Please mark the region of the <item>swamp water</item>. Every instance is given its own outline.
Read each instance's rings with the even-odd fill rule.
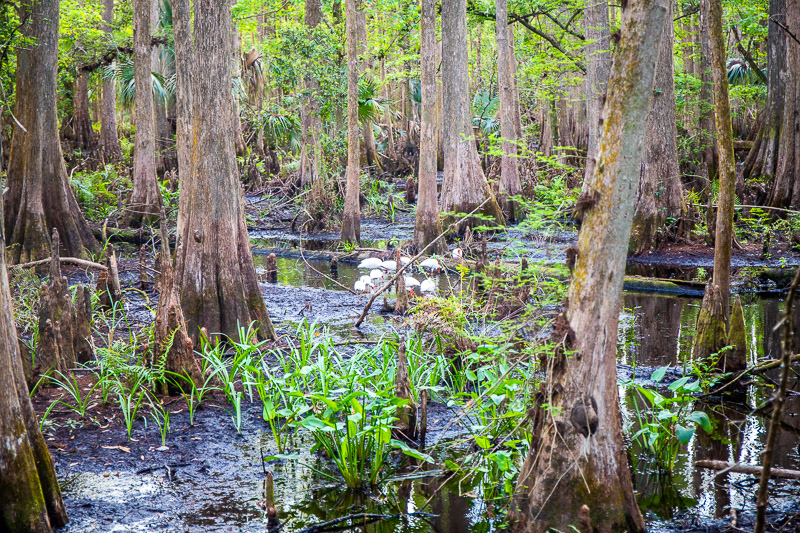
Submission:
[[[264,484],[261,456],[276,453],[271,434],[261,419],[259,403],[248,405],[241,437],[237,435],[226,412],[215,407],[198,411],[196,427],[189,430],[187,414],[176,411],[167,441],[170,452],[152,451],[161,443],[155,426],[134,431],[135,442],[128,444],[121,429],[114,444],[130,447],[130,453],[118,452],[118,458],[96,458],[89,449],[75,457],[55,455],[71,520],[65,531],[274,531],[263,510]],[[635,487],[650,530],[716,530],[729,522],[731,514],[752,514],[757,478],[733,473],[716,478],[713,471],[693,468],[695,459],[715,459],[759,465],[766,432],[766,417],[750,414],[769,392],[750,385],[736,402],[714,398],[694,402],[693,409],[705,412],[715,425],[711,435],[699,430],[678,453],[671,474],[664,474],[635,443],[630,443]],[[482,488],[437,476],[391,480],[369,495],[349,491],[318,474],[325,462],[308,452],[314,442],[310,435],[301,433],[295,440],[300,458],[268,461],[266,467],[275,474],[275,498],[283,531],[297,531],[306,526],[353,514],[372,513],[397,516],[355,529],[374,532],[492,532],[499,509],[481,500]],[[689,372],[688,358],[699,299],[627,293],[619,331],[619,377],[669,394],[666,388],[648,379],[655,369],[665,366]],[[333,336],[342,339],[373,339],[399,328],[399,320],[372,312],[360,333],[353,333],[352,322],[368,299],[349,294],[295,258],[280,258],[278,282],[264,287],[265,299],[279,330],[290,331],[305,320],[326,325]],[[752,360],[779,355],[779,334],[771,331],[780,318],[781,300],[746,296],[743,300]],[[789,397],[776,455],[776,466],[800,470],[800,396]],[[800,481],[776,480],[770,484],[771,513],[790,514],[800,511]],[[466,435],[447,425],[453,414],[440,404],[430,404],[428,442],[453,442]],[[636,431],[634,392],[621,386],[622,410]],[[361,272],[346,263],[340,264],[337,281],[349,288]],[[442,453],[429,448],[440,465],[446,458],[456,459],[466,448],[455,446]],[[439,290],[447,290],[458,278],[438,275]],[[308,260],[315,269],[329,275],[328,261]],[[97,443],[110,442],[98,433]],[[776,380],[777,369],[766,377]]]

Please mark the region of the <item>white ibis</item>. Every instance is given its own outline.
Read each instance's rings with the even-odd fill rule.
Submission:
[[[354,288],[355,292],[359,294],[363,294],[374,291],[374,285],[368,281],[366,282],[362,279],[358,279],[354,284]]]
[[[372,280],[370,276],[366,275],[362,275],[361,277],[360,275],[359,281],[361,281],[366,284],[372,284]]]
[[[455,248],[452,252],[452,258],[455,259],[459,260],[463,258],[463,251],[459,248]]]
[[[434,281],[430,279],[426,279],[421,282],[420,289],[423,294],[427,294],[436,293],[437,291],[436,285]]]
[[[378,269],[372,269],[369,275],[370,280],[373,281],[382,279],[384,275],[383,271],[382,271]]]
[[[381,267],[382,261],[378,258],[374,258],[370,257],[363,260],[359,263],[358,268],[361,269],[371,270]]]
[[[430,271],[436,272],[438,273],[442,271],[441,266],[437,260],[433,258],[428,258],[420,263],[420,268]]]
[[[397,267],[397,265],[396,261],[392,260],[382,261],[380,268],[387,271],[396,271]]]
[[[411,260],[409,257],[403,256],[400,259],[402,265],[404,266],[411,262]]]
[[[404,279],[405,284],[406,288],[412,289],[413,287],[420,286],[420,282],[415,278],[411,276],[405,276]]]

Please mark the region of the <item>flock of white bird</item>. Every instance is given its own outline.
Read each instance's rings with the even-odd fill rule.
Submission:
[[[392,273],[397,271],[397,262],[393,260],[382,261],[378,258],[367,258],[359,263],[358,269],[369,271],[369,275],[362,275],[355,282],[353,288],[357,294],[368,294],[376,291],[376,284],[382,280],[389,277]],[[436,282],[427,277],[421,281],[410,275],[404,275],[406,290],[412,292],[417,286],[423,295],[435,294],[437,290]],[[424,273],[441,273],[443,269],[439,262],[434,258],[428,258],[419,263],[419,269]],[[457,248],[451,253],[454,259],[464,258],[461,250]],[[407,257],[401,257],[400,262],[404,267],[412,260]]]

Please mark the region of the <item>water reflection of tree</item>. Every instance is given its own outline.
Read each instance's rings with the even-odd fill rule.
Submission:
[[[681,319],[684,308],[684,300],[678,298],[648,295],[630,294],[625,297],[625,307],[634,307],[635,343],[632,347],[633,358],[637,365],[652,367],[675,365],[678,358],[681,327]]]
[[[712,406],[708,404],[699,403],[695,406],[696,410],[705,412],[712,422],[714,431],[710,434],[700,430],[696,433],[694,450],[695,460],[716,460],[737,463],[740,459],[745,425],[747,420],[746,414],[725,402]],[[730,490],[730,476],[727,472],[722,474],[694,468],[693,480],[695,493],[699,498],[707,488],[706,481],[710,475],[714,501],[714,518],[721,518],[728,515],[731,507]]]

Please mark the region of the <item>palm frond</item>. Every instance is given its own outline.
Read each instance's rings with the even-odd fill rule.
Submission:
[[[759,85],[763,83],[760,77],[749,66],[743,59],[733,58],[727,61],[727,70],[728,80],[730,85]]]

